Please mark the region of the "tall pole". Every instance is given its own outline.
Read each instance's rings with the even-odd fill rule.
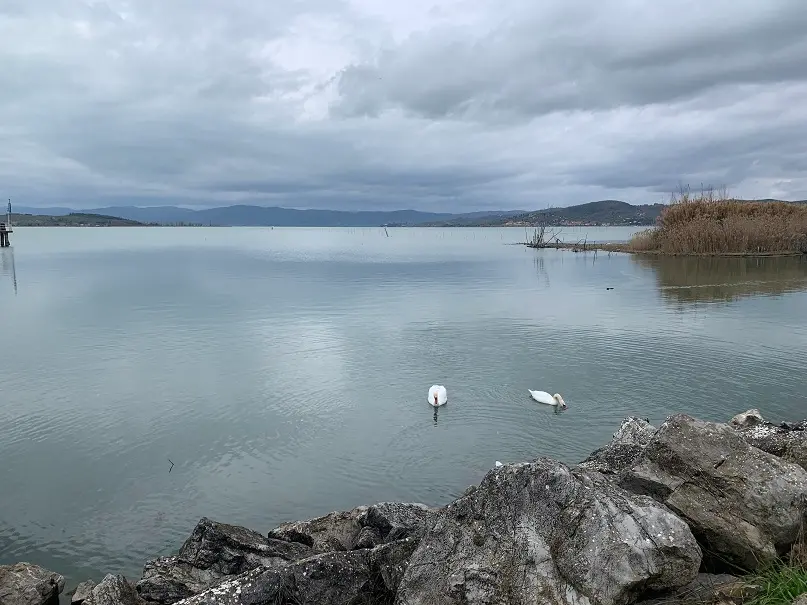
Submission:
[[[11,223],[11,219],[12,209],[10,197],[8,201],[7,212],[7,221],[6,223],[8,232],[9,230],[10,232],[12,228]]]

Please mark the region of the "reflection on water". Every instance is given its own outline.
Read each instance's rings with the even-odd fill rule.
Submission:
[[[793,292],[807,290],[807,258],[803,257],[678,257],[637,255],[632,257],[639,265],[653,269],[662,297],[666,300],[677,303],[720,302],[726,303],[735,301],[741,298],[760,295],[775,296]]]
[[[535,261],[536,269],[541,282],[545,287],[549,288],[551,284],[548,271],[547,270],[545,260],[543,256],[536,256]]]
[[[0,251],[0,275],[9,277],[14,289],[15,295],[18,293],[16,267],[13,248],[9,247]]]

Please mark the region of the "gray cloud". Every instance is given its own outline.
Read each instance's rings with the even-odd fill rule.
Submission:
[[[334,111],[344,115],[364,113],[377,114],[385,107],[397,107],[427,117],[467,116],[485,120],[502,113],[518,114],[512,119],[568,110],[606,110],[619,107],[667,103],[729,85],[802,81],[807,75],[807,7],[797,0],[781,0],[763,4],[753,0],[710,3],[708,8],[694,2],[658,3],[651,9],[629,2],[583,2],[567,9],[547,10],[543,4],[521,0],[512,4],[512,18],[483,36],[471,38],[463,31],[447,28],[408,39],[397,47],[380,52],[372,62],[350,66],[340,75],[339,88],[342,96]]]
[[[807,135],[807,6],[797,0],[635,3],[629,0],[573,3],[518,0],[502,5],[489,0],[416,0],[399,6],[379,0],[190,0],[160,1],[5,0],[0,8],[0,191],[27,205],[134,203],[141,205],[255,203],[298,207],[463,209],[537,207],[615,197],[635,202],[657,201],[680,183],[726,185],[737,195],[807,198],[807,156],[802,143]]]

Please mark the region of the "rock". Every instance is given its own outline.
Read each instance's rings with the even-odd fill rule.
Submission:
[[[311,557],[278,569],[261,567],[226,581],[197,595],[179,602],[183,605],[262,605],[271,603],[305,605],[380,603],[390,595],[377,595],[365,551],[340,551]]]
[[[245,528],[215,522],[205,518],[200,520],[193,532],[176,556],[160,558],[146,563],[142,579],[137,583],[137,591],[146,601],[169,605],[202,592],[229,578],[260,568],[267,570],[276,569],[317,554],[349,551],[357,548],[366,550],[382,544],[393,543],[407,537],[415,539],[423,534],[428,521],[433,517],[433,510],[421,504],[380,503],[369,507],[363,506],[349,511],[332,513],[312,520],[285,524],[271,531],[267,537]],[[387,561],[379,554],[375,556],[379,573],[382,565],[393,566],[401,564],[400,559],[394,562]],[[400,546],[388,552],[395,554],[402,552]]]
[[[637,460],[657,429],[647,421],[634,417],[624,419],[619,429],[613,435],[613,441],[589,455],[578,467],[593,470],[610,475],[615,475],[629,467]]]
[[[341,603],[351,604],[392,603],[409,558],[417,546],[418,538],[410,537],[386,544],[370,550],[339,551],[316,555],[280,568],[272,569],[261,567],[228,580],[197,595],[181,601],[179,605],[262,605],[268,603],[291,603],[298,605]]]
[[[384,542],[399,540],[408,537],[414,537],[419,538],[423,536],[433,520],[437,509],[431,508],[419,503],[382,502],[368,507],[359,516],[359,523],[364,527],[372,527],[379,531]]]
[[[807,605],[807,593],[805,593],[796,598],[793,602],[792,605]]]
[[[419,544],[420,539],[413,537],[406,538],[379,546],[370,551],[368,558],[370,569],[373,576],[380,579],[386,593],[392,596],[396,594],[411,557]]]
[[[93,581],[89,580],[79,584],[75,590],[71,598],[71,605],[80,605],[87,599],[88,599],[93,589],[96,585]]]
[[[98,585],[93,586],[91,590],[83,602],[86,605],[144,605],[144,601],[138,594],[135,588],[124,576],[108,574]]]
[[[670,605],[703,604],[713,602],[717,596],[717,590],[722,587],[732,585],[739,580],[736,576],[725,574],[717,574],[699,573],[693,581],[665,595],[643,601],[638,605]]]
[[[368,508],[363,506],[352,510],[332,512],[313,519],[282,524],[269,532],[268,538],[303,544],[311,548],[314,553],[322,553],[340,550],[351,550],[361,529],[358,519],[359,515]]]
[[[741,605],[753,598],[761,592],[762,587],[757,584],[751,584],[738,579],[733,582],[724,583],[715,588],[715,599],[725,603],[733,603],[737,605]]]
[[[234,576],[261,567],[272,568],[285,565],[289,562],[308,557],[313,553],[307,546],[294,542],[269,539],[254,531],[241,527],[216,522],[206,518],[202,518],[180,550],[177,556],[160,558],[145,564],[143,578],[137,584],[137,591],[145,600],[165,604],[170,604],[198,593],[214,585],[228,576]]]
[[[417,537],[422,536],[434,514],[434,509],[418,503],[405,503],[383,502],[369,506],[361,506],[349,511],[333,512],[327,515],[310,520],[283,524],[269,532],[269,538],[304,544],[311,547],[314,553],[320,553],[371,547],[410,536]]]
[[[758,409],[754,408],[742,413],[736,415],[730,420],[729,424],[734,428],[749,428],[763,423],[764,419]]]
[[[724,596],[721,591],[734,587],[738,582],[738,578],[728,574],[717,574],[699,573],[693,581],[667,594],[643,601],[638,605],[702,605],[724,600]]]
[[[631,602],[646,591],[665,591],[685,584],[696,578],[702,554],[687,524],[651,498],[629,494],[596,472],[574,469],[544,457],[531,463],[507,465],[488,472],[479,487],[442,509],[412,555],[399,586],[395,603],[402,605],[533,603],[622,605]]]
[[[764,451],[799,465],[807,471],[807,421],[795,423],[783,423],[778,426],[764,420],[756,409],[735,416],[729,423],[746,442]],[[749,415],[759,420],[752,423],[735,422],[738,418]]]
[[[620,476],[619,485],[635,493],[648,495],[663,503],[686,521],[706,552],[714,554],[705,561],[707,570],[720,571],[728,564],[735,564],[750,571],[772,561],[787,550],[795,541],[807,513],[807,473],[803,468],[778,458],[748,444],[729,425],[696,420],[684,414],[667,418],[644,449],[638,462]]]
[[[383,539],[380,531],[373,527],[365,526],[367,527],[362,527],[355,541],[354,549],[369,549],[383,543]]]
[[[64,589],[65,581],[64,577],[59,574],[45,569],[37,565],[25,562],[21,562],[12,565],[0,566],[0,605],[58,605],[60,595]]]

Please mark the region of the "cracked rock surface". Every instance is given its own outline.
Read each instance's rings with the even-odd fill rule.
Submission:
[[[755,447],[791,462],[798,464],[807,471],[807,421],[795,422],[785,422],[778,425],[765,421],[758,410],[754,409],[735,416],[729,423],[744,440]]]
[[[749,570],[754,570],[786,553],[795,541],[807,516],[807,470],[751,445],[727,424],[700,421],[686,415],[677,415],[669,418],[655,433],[636,463],[620,474],[619,485],[632,492],[650,496],[667,506],[688,523],[709,558],[708,564],[717,570],[728,562]]]
[[[671,590],[696,578],[702,554],[687,524],[653,499],[628,493],[594,472],[572,469],[554,460],[543,458],[530,463],[506,465],[489,472],[477,489],[445,507],[412,556],[399,587],[396,601],[397,605],[570,603],[596,602],[602,605],[621,605],[634,601],[637,593],[647,590]]]
[[[0,566],[0,605],[58,605],[59,596],[64,589],[65,581],[63,576],[34,564],[23,562],[10,565]]]
[[[144,600],[167,605],[198,593],[230,576],[234,576],[261,566],[271,568],[283,566],[289,562],[311,556],[311,549],[298,543],[269,539],[258,533],[242,527],[217,522],[202,517],[176,556],[159,558],[149,562],[145,565],[142,579],[137,584],[137,591]]]

